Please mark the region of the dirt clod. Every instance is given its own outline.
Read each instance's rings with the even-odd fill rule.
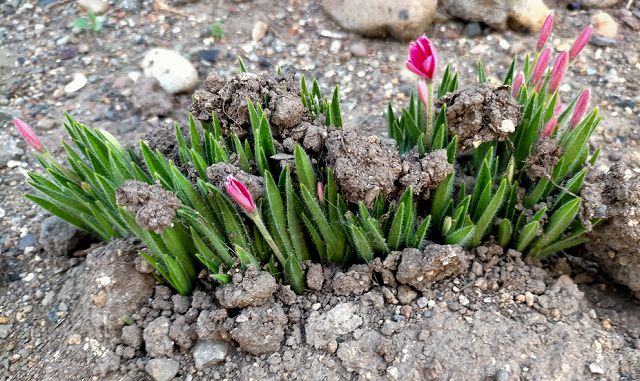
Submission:
[[[445,278],[459,274],[467,268],[468,262],[465,253],[461,246],[441,245],[432,244],[427,246],[423,252],[410,248],[403,250],[401,258],[396,275],[396,279],[401,283],[410,285],[422,292],[426,292],[430,289],[432,284]]]
[[[351,303],[342,303],[337,305],[325,313],[321,314],[317,311],[313,311],[308,318],[305,326],[306,338],[306,343],[318,349],[326,349],[330,342],[335,341],[338,336],[346,335],[352,332],[362,325],[363,319],[357,314],[357,310],[355,305]]]
[[[431,189],[435,189],[448,175],[454,171],[453,165],[448,162],[446,150],[442,149],[428,153],[421,159],[416,151],[412,153],[403,159],[402,165],[404,174],[399,180],[402,185],[412,187],[412,191],[415,196],[419,196],[425,199],[429,198]]]
[[[328,153],[327,158],[327,165],[333,169],[333,174],[342,194],[348,202],[355,203],[363,201],[367,206],[371,206],[376,197],[380,194],[387,197],[396,191],[395,182],[400,175],[402,168],[397,148],[385,145],[377,136],[359,137],[353,129],[338,129],[329,132],[326,144]]]
[[[629,174],[623,164],[617,163],[611,167],[608,173],[595,173],[588,177],[581,192],[583,199],[582,218],[588,220],[595,217],[606,219],[594,227],[591,234],[592,242],[587,245],[599,263],[606,272],[619,282],[626,285],[640,297],[640,176]]]
[[[273,78],[266,74],[240,73],[227,81],[216,73],[211,73],[204,82],[203,87],[195,92],[190,110],[198,120],[210,121],[214,111],[220,122],[224,134],[228,136],[234,133],[242,138],[251,134],[247,99],[256,105],[264,108],[266,116],[275,116],[270,120],[276,129],[289,128],[294,127],[300,120],[304,112],[299,96],[299,88],[292,76],[280,76]]]
[[[274,302],[270,302],[261,306],[244,308],[241,314],[235,319],[236,325],[231,331],[231,336],[238,344],[241,349],[252,354],[256,355],[278,351],[284,338],[285,328],[288,321],[280,304]]]
[[[555,139],[543,138],[537,142],[532,154],[528,158],[525,164],[525,170],[528,177],[532,180],[536,180],[540,178],[550,178],[552,174],[553,169],[558,162],[563,152],[562,148]]]
[[[306,275],[306,281],[307,287],[313,290],[321,290],[324,280],[323,268],[321,264],[315,263],[310,263]]]
[[[116,191],[116,203],[135,215],[136,222],[142,227],[153,231],[159,234],[166,229],[173,226],[173,220],[181,204],[176,195],[169,191],[165,190],[158,184],[150,185],[139,181],[129,180],[123,183]]]
[[[371,271],[368,265],[353,265],[347,273],[338,272],[335,274],[331,282],[334,291],[336,295],[360,295],[369,290],[371,283]]]
[[[256,270],[254,266],[250,266],[245,273],[244,276],[240,282],[223,285],[216,290],[216,296],[220,304],[226,308],[241,308],[249,306],[259,306],[265,303],[276,291],[278,286],[276,281],[271,274],[265,271]]]
[[[447,94],[436,101],[436,108],[440,109],[443,104],[447,104],[447,115],[450,135],[458,135],[458,143],[462,152],[485,142],[505,140],[519,122],[521,115],[521,105],[510,95],[509,86],[497,86],[489,84],[481,84]]]

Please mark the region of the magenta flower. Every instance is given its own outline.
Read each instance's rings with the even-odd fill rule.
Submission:
[[[557,119],[554,115],[547,123],[544,127],[543,129],[542,136],[545,137],[551,137],[556,127],[557,123]]]
[[[521,87],[524,82],[524,76],[523,72],[518,72],[514,80],[512,88],[512,95],[515,99],[517,97]]]
[[[431,81],[432,80],[436,69],[437,59],[437,54],[435,48],[427,37],[421,35],[415,42],[411,42],[409,48],[408,58],[405,64],[408,69],[419,76]]]
[[[534,68],[531,80],[533,86],[537,86],[542,78],[549,65],[551,58],[552,53],[550,48],[545,48],[541,53],[538,59]]]
[[[578,99],[569,124],[571,129],[575,128],[581,121],[585,114],[590,100],[590,90],[586,87],[581,93]]]
[[[13,117],[13,123],[16,128],[26,142],[34,149],[39,152],[43,152],[44,148],[32,128],[25,122],[17,117]]]
[[[546,18],[541,29],[539,39],[537,43],[537,49],[542,50],[548,39],[550,35],[553,28],[554,18],[554,13],[555,12],[551,11]]]
[[[251,215],[256,212],[256,207],[249,192],[244,184],[235,178],[230,174],[226,179],[225,185],[225,189],[235,202],[243,208],[247,214]]]
[[[569,56],[567,52],[563,50],[557,57],[554,64],[551,74],[549,85],[548,93],[554,93],[558,88],[565,74],[568,67]]]
[[[569,51],[569,58],[572,62],[575,59],[588,43],[591,37],[593,30],[592,24],[584,29],[574,42],[572,46]]]
[[[561,100],[559,99],[557,99],[556,104],[554,110],[554,116],[558,116],[561,112],[563,108],[563,105]]]

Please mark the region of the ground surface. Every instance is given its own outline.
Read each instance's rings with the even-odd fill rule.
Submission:
[[[71,25],[81,13],[74,1],[58,0],[14,1],[0,3],[0,155],[10,155],[6,166],[0,166],[0,354],[0,379],[40,379],[39,366],[52,331],[61,325],[71,304],[62,297],[52,300],[56,294],[73,295],[75,291],[61,291],[85,260],[57,257],[40,249],[38,239],[41,221],[45,216],[20,196],[29,190],[24,183],[24,171],[34,167],[34,160],[8,123],[13,113],[30,122],[48,147],[58,147],[65,130],[61,126],[64,110],[90,126],[103,128],[129,142],[160,125],[186,121],[189,95],[167,98],[173,105],[163,118],[150,114],[141,98],[166,99],[164,92],[140,93],[132,80],[141,74],[139,63],[147,49],[161,46],[179,51],[194,62],[202,80],[211,69],[227,76],[236,70],[236,56],[243,56],[250,71],[269,70],[288,65],[309,77],[316,76],[325,89],[340,83],[346,124],[358,127],[364,133],[385,133],[383,111],[388,100],[402,104],[414,87],[415,78],[403,68],[407,44],[393,41],[367,39],[341,31],[313,1],[254,1],[240,4],[229,1],[201,1],[168,9],[150,1],[118,1],[110,7],[104,27],[99,33],[73,33]],[[570,92],[562,92],[565,101],[584,86],[590,86],[604,119],[593,140],[593,145],[604,145],[604,163],[624,160],[637,170],[640,166],[640,72],[639,57],[640,35],[611,12],[620,25],[616,46],[604,48],[589,45],[569,74]],[[442,62],[451,62],[461,75],[462,86],[475,81],[474,61],[484,60],[488,76],[501,77],[514,54],[531,48],[536,38],[509,31],[498,33],[487,30],[480,37],[466,37],[463,23],[452,21],[437,26],[428,34],[435,39]],[[593,309],[608,335],[621,336],[617,351],[640,347],[637,303],[602,277],[583,275],[579,282],[584,294],[585,312]],[[566,49],[594,11],[569,11],[558,8],[558,21],[552,43],[559,50]],[[249,366],[253,360],[234,351],[231,368],[219,374],[234,376],[250,374],[250,370],[237,371],[238,364]],[[88,84],[70,95],[62,90],[78,71],[88,77]],[[315,374],[335,368],[336,360],[311,350],[320,365],[313,365]],[[251,43],[251,30],[258,19],[270,25],[267,34],[259,43]],[[208,25],[220,18],[226,35],[221,41],[212,42]],[[215,63],[201,59],[200,50],[217,49]],[[267,367],[274,360],[264,357],[255,361],[256,367]],[[61,346],[68,342],[67,334],[58,332]],[[637,24],[640,4],[632,6]],[[502,336],[506,331],[495,330],[491,335]],[[582,325],[595,329],[592,320]],[[499,365],[485,371],[496,373]],[[441,319],[427,324],[445,324]],[[467,333],[473,326],[459,328]],[[71,311],[68,316],[83,319]]]

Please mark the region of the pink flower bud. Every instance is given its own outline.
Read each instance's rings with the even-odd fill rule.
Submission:
[[[324,186],[322,182],[317,182],[317,190],[318,200],[322,203],[324,203]]]
[[[425,78],[430,81],[432,80],[436,69],[437,59],[437,54],[435,48],[427,37],[421,35],[415,42],[411,42],[409,48],[408,58],[405,64],[408,69],[419,76]]]
[[[419,97],[424,105],[428,107],[428,89],[427,84],[423,81],[420,80],[418,83],[418,93]]]
[[[235,202],[243,208],[247,214],[252,214],[256,212],[256,207],[249,192],[244,184],[232,176],[231,175],[226,178],[225,187],[227,192]]]
[[[544,127],[542,134],[543,137],[551,137],[554,131],[557,124],[557,119],[554,115],[547,123]]]
[[[558,55],[556,59],[552,70],[548,89],[549,93],[554,93],[558,88],[565,74],[568,67],[568,63],[569,57],[567,52],[563,51]]]
[[[577,38],[573,44],[569,51],[569,58],[572,62],[575,59],[588,43],[591,37],[593,30],[592,25],[587,26]]]
[[[542,50],[550,35],[553,28],[554,18],[554,13],[555,12],[551,11],[546,18],[541,29],[539,39],[537,43],[537,49]]]
[[[515,99],[517,97],[521,87],[524,81],[524,76],[523,72],[518,72],[514,80],[512,88],[512,95]]]
[[[551,59],[552,52],[550,48],[545,48],[541,53],[538,59],[534,68],[531,80],[532,85],[535,87],[539,84],[544,74],[547,69]]]
[[[569,124],[571,129],[575,128],[581,121],[585,114],[590,100],[590,90],[586,87],[581,93],[578,99]]]
[[[25,122],[17,117],[13,117],[13,123],[16,128],[26,142],[34,149],[39,152],[43,152],[44,148],[31,127]]]

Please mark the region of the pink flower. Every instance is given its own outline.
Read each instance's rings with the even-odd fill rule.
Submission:
[[[550,62],[552,53],[550,48],[545,48],[541,53],[537,61],[533,71],[532,78],[532,85],[537,86],[542,78]]]
[[[428,107],[428,88],[426,83],[422,81],[418,81],[418,93],[419,97],[424,105]]]
[[[416,41],[410,43],[408,58],[405,64],[408,69],[419,76],[425,78],[430,81],[432,80],[436,69],[437,59],[437,54],[435,48],[427,37],[421,35]]]
[[[235,178],[230,174],[226,179],[225,185],[225,189],[235,202],[239,205],[244,209],[246,213],[251,214],[256,213],[256,207],[249,192],[244,184]]]
[[[541,51],[550,35],[553,28],[554,18],[554,13],[555,12],[551,11],[546,18],[541,29],[539,39],[537,43],[537,49]]]
[[[554,93],[558,88],[566,72],[568,65],[569,56],[567,52],[563,50],[558,56],[555,61],[551,74],[549,85],[548,93]]]
[[[515,99],[518,95],[521,87],[524,81],[524,76],[523,72],[518,72],[514,80],[512,88],[512,95]]]
[[[569,58],[572,62],[575,59],[588,43],[591,37],[593,30],[592,24],[585,28],[577,38],[573,44],[569,51]]]
[[[571,129],[575,128],[581,121],[585,114],[590,100],[590,90],[586,87],[581,93],[578,99],[569,124]]]
[[[32,128],[25,122],[17,117],[13,117],[13,123],[16,128],[26,142],[34,149],[39,152],[43,152],[44,148]]]
[[[554,115],[547,123],[544,127],[542,134],[543,137],[551,137],[554,131],[557,124],[557,119]]]

